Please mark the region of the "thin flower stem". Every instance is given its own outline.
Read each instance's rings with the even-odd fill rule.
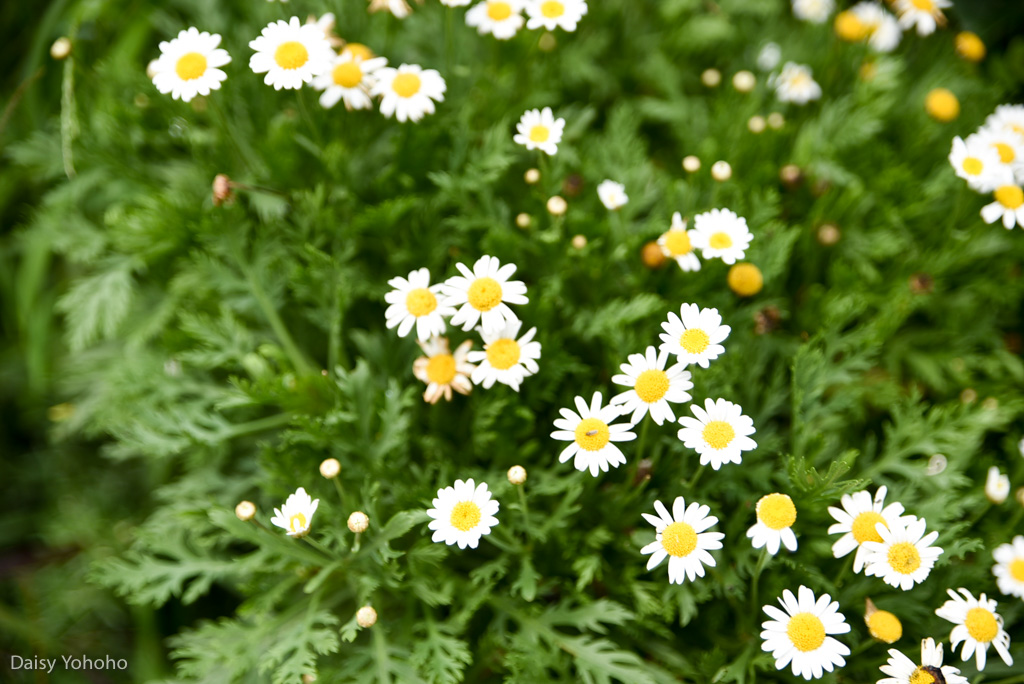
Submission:
[[[310,129],[317,147],[322,149],[323,146],[320,132],[309,110],[306,100],[305,88],[296,93],[296,97],[301,115]]]
[[[217,97],[212,97],[207,99],[209,110],[213,112],[220,126],[227,134],[228,139],[231,141],[243,163],[250,173],[257,173],[257,164],[255,160],[255,153],[246,141],[238,136],[237,127],[231,124]]]
[[[324,546],[307,535],[303,535],[302,539],[319,551],[327,556],[332,559],[337,559],[336,555]]]
[[[245,267],[245,275],[255,298],[258,304],[285,350],[296,370],[305,376],[313,373],[311,366],[297,346],[268,296],[250,268]]]
[[[856,551],[848,557],[836,579],[835,583],[836,587],[842,586],[843,581],[847,573],[851,567],[856,554]]]
[[[529,541],[531,526],[530,527],[529,510],[525,493],[525,486],[521,484],[516,486],[519,496],[525,529],[525,536]]]
[[[686,485],[688,489],[692,491],[696,486],[702,475],[706,469],[706,464],[701,464],[696,471],[690,481]]]
[[[763,570],[771,556],[768,551],[767,547],[763,547],[756,566],[752,575],[751,582],[751,597],[750,610],[752,615],[757,615],[759,612],[758,608],[759,580]]]
[[[287,425],[293,417],[291,413],[282,413],[231,426],[223,430],[220,437],[225,440],[230,439]]]
[[[643,420],[643,423],[641,427],[635,456],[638,459],[642,458],[645,452],[644,449],[646,445],[648,431],[651,420]],[[645,418],[649,418],[649,416],[645,416]]]
[[[338,477],[333,477],[332,481],[339,497],[339,501],[343,509],[345,506],[343,489],[339,481]]]
[[[359,532],[355,532],[355,537],[351,551],[352,553],[356,553],[360,550],[361,546],[361,534],[363,534]]]

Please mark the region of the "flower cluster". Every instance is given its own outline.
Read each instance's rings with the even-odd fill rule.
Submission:
[[[964,139],[958,136],[953,139],[951,151],[948,158],[957,176],[965,180],[970,188],[980,193],[993,193],[994,201],[981,209],[981,217],[988,224],[1001,220],[1005,228],[1011,229],[1017,225],[1024,227],[1024,136],[1024,105],[1004,105],[998,106],[978,130]]]
[[[899,44],[902,31],[915,29],[919,36],[928,36],[947,22],[942,10],[952,6],[951,0],[889,0],[897,16],[890,14],[880,2],[868,1],[860,2],[837,15],[835,22],[836,33],[844,40],[868,40],[871,47],[880,52],[889,52]],[[793,14],[798,19],[819,24],[825,23],[835,8],[834,0],[791,0]]]

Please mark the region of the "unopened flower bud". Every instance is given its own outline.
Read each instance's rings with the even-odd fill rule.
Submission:
[[[824,246],[834,246],[840,239],[841,233],[838,227],[833,224],[826,223],[818,227],[817,234],[817,241]]]
[[[575,249],[580,250],[587,246],[587,238],[580,234],[573,236],[571,243]]]
[[[540,36],[538,43],[538,47],[541,51],[548,52],[554,50],[557,46],[557,40],[554,34],[550,32],[546,32]]]
[[[785,122],[784,116],[778,112],[771,112],[767,118],[768,126],[775,130],[781,129],[784,126]]]
[[[682,161],[682,166],[688,173],[696,173],[701,167],[701,162],[699,158],[693,155],[687,155]]]
[[[68,57],[72,49],[72,44],[69,38],[62,36],[53,43],[50,49],[50,54],[53,59],[58,60],[62,60]]]
[[[540,179],[540,172],[537,168],[532,168],[527,170],[524,174],[524,179],[527,184],[536,184]]]
[[[730,165],[726,162],[721,160],[714,163],[711,169],[711,175],[716,181],[723,182],[729,180],[732,176],[732,170]]]
[[[556,195],[551,197],[547,202],[547,209],[552,215],[561,216],[565,214],[567,210],[567,202],[561,197]]]
[[[309,673],[302,675],[301,679],[303,684],[311,684],[317,681],[317,676],[314,674],[310,674]]]
[[[727,282],[731,290],[740,297],[749,297],[757,294],[763,289],[763,275],[759,268],[753,264],[744,262],[733,265],[730,269],[727,275]]]
[[[322,476],[327,479],[333,479],[339,475],[341,467],[340,462],[334,458],[328,458],[321,463],[319,469]]]
[[[721,81],[721,73],[716,69],[710,68],[701,73],[701,80],[704,85],[710,88],[717,87]]]
[[[530,215],[526,213],[519,213],[516,218],[516,224],[519,228],[524,229],[528,228],[531,224],[532,220]]]
[[[514,485],[521,485],[527,480],[527,471],[521,465],[515,465],[509,469],[507,474],[509,482]]]
[[[867,597],[864,620],[872,637],[887,644],[896,643],[902,636],[903,630],[901,622],[894,614],[888,611],[878,609],[871,600]]]
[[[369,523],[369,518],[364,512],[356,511],[349,516],[347,523],[349,530],[354,533],[361,533],[368,529]]]
[[[752,91],[756,84],[756,77],[751,71],[743,70],[736,73],[733,77],[732,82],[735,89],[740,92],[745,93]]]
[[[235,512],[237,518],[242,521],[249,521],[255,516],[256,510],[255,504],[249,501],[245,500],[236,505]]]
[[[766,129],[767,123],[764,117],[758,115],[754,115],[747,121],[747,126],[750,131],[756,134],[760,134]]]
[[[652,270],[660,268],[666,263],[666,258],[662,249],[654,240],[645,244],[642,250],[641,255],[642,261],[646,267]]]
[[[224,203],[230,201],[232,197],[231,182],[229,177],[224,174],[219,174],[215,176],[213,183],[213,202],[215,206],[219,206]]]
[[[368,605],[360,608],[356,614],[356,620],[358,625],[363,628],[370,628],[377,622],[377,613],[373,607]]]
[[[780,180],[789,188],[794,188],[802,181],[802,172],[800,168],[793,164],[787,164],[780,169]]]

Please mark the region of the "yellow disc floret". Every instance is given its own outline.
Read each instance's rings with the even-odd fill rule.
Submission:
[[[1009,565],[1009,574],[1016,580],[1020,582],[1024,582],[1024,559],[1020,558],[1015,558]]]
[[[1024,205],[1024,189],[1017,186],[1002,186],[997,189],[994,194],[996,200],[1006,208],[1015,210]]]
[[[374,54],[370,48],[363,44],[351,42],[346,44],[344,47],[343,52],[349,52],[353,57],[353,59],[362,60],[367,60],[373,58]]]
[[[175,67],[175,71],[179,78],[186,81],[198,79],[206,72],[207,66],[207,60],[205,56],[197,52],[190,52],[179,58]]]
[[[882,610],[877,610],[865,618],[870,633],[872,637],[887,644],[891,644],[899,640],[902,635],[902,625],[900,621],[893,613]]]
[[[908,684],[935,684],[936,679],[926,668],[926,666],[918,666],[911,674],[908,680]]]
[[[731,424],[725,421],[717,420],[709,422],[705,425],[702,432],[702,436],[705,442],[714,449],[719,450],[728,446],[735,437],[735,431]]]
[[[416,317],[420,317],[428,314],[434,311],[437,307],[437,300],[435,295],[428,288],[417,288],[408,292],[406,299],[406,306],[410,314]]]
[[[670,230],[664,234],[664,246],[671,256],[681,256],[692,252],[692,243],[688,232],[684,230]]]
[[[984,164],[980,159],[973,157],[965,157],[962,163],[962,168],[966,174],[977,176],[981,174],[984,168]]]
[[[308,50],[301,42],[295,41],[288,41],[280,44],[276,49],[274,55],[275,61],[280,68],[288,70],[297,69],[305,65],[309,58]]]
[[[710,343],[710,337],[704,330],[697,328],[691,328],[684,331],[680,338],[680,345],[687,353],[694,354],[699,354],[705,351]]]
[[[501,338],[486,345],[485,349],[488,361],[492,367],[498,370],[507,370],[519,362],[521,354],[521,350],[520,346],[516,340],[507,338]]]
[[[725,232],[716,232],[709,237],[709,246],[714,249],[727,249],[733,245],[733,241],[730,235]]]
[[[498,306],[501,302],[503,294],[501,285],[495,280],[489,277],[483,277],[475,280],[470,286],[467,293],[467,298],[470,305],[479,311],[486,312]]]
[[[564,14],[565,10],[563,3],[557,0],[547,0],[541,3],[541,12],[544,17],[549,18],[556,18],[561,16]]]
[[[419,92],[421,87],[421,79],[417,75],[409,73],[400,73],[392,80],[392,90],[401,97],[406,98],[411,97]]]
[[[653,369],[644,371],[639,374],[635,383],[634,389],[641,400],[647,403],[653,403],[663,398],[669,389],[669,382],[665,371]]]
[[[945,88],[935,88],[928,93],[926,97],[925,104],[926,111],[931,117],[940,122],[949,122],[954,120],[959,116],[960,110],[960,105],[956,96],[949,90]]]
[[[536,125],[531,128],[529,136],[531,142],[542,143],[547,141],[551,135],[548,127],[541,125]]]
[[[584,451],[598,451],[610,442],[610,431],[607,424],[600,420],[595,418],[588,418],[582,420],[575,430],[575,441]]]
[[[824,625],[818,617],[808,612],[802,612],[791,617],[787,626],[787,635],[795,647],[802,652],[814,651],[823,644],[826,636]]]
[[[690,554],[697,546],[697,534],[692,526],[684,522],[674,522],[666,527],[662,532],[661,543],[667,553],[674,557],[684,557]]]
[[[471,501],[463,501],[456,504],[452,509],[450,520],[451,525],[460,531],[466,532],[472,529],[481,522],[481,509],[477,504]]]
[[[863,40],[868,36],[869,30],[868,26],[858,17],[852,12],[847,10],[839,13],[834,20],[834,29],[837,36],[842,40],[849,42],[855,42]]]
[[[454,357],[450,354],[437,354],[429,359],[426,369],[426,373],[429,380],[440,385],[445,385],[450,383],[455,378],[456,372],[456,363]]]
[[[977,641],[983,643],[987,643],[993,641],[1000,631],[1000,626],[992,612],[984,608],[978,607],[968,609],[964,624],[970,636]]]
[[[888,527],[883,516],[876,512],[872,511],[867,511],[857,515],[853,520],[851,532],[859,545],[867,541],[882,542],[883,540],[876,530],[876,523],[882,523],[886,528]]]
[[[742,297],[749,297],[755,295],[760,292],[763,286],[763,275],[758,267],[749,263],[739,263],[732,266],[729,271],[727,277],[727,281],[730,288],[734,293]]]
[[[979,62],[983,60],[986,54],[986,48],[983,42],[977,34],[967,31],[957,34],[955,41],[956,50],[959,55],[965,59],[972,62]]]
[[[363,78],[363,73],[358,63],[354,61],[340,63],[334,67],[332,74],[333,82],[337,85],[346,88],[353,88],[359,85]]]
[[[302,513],[296,513],[289,518],[289,526],[293,534],[294,533],[298,533],[307,527],[307,517]]]
[[[503,21],[507,19],[511,16],[512,12],[511,5],[507,2],[496,0],[491,0],[487,5],[487,14],[490,19],[494,21]]]
[[[779,493],[774,493],[761,497],[756,506],[756,513],[758,520],[770,529],[779,530],[792,526],[797,517],[797,511],[791,498],[787,495]]]
[[[921,556],[914,544],[907,542],[898,542],[890,547],[887,556],[888,563],[892,569],[901,574],[908,575],[916,571],[921,566]]]

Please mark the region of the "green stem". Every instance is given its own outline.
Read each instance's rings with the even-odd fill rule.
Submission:
[[[324,546],[307,535],[306,535],[301,538],[314,548],[335,561],[339,557]]]
[[[356,531],[355,537],[351,551],[352,553],[356,553],[360,550],[361,546],[361,533]]]
[[[343,489],[339,481],[339,479],[337,476],[331,479],[339,497],[339,501],[343,510],[345,508]]]
[[[692,491],[695,487],[706,469],[706,464],[701,464],[696,471],[693,476],[687,484],[688,490]]]
[[[525,537],[529,540],[531,530],[527,500],[525,493],[525,486],[521,484],[516,486],[518,491],[522,514],[523,516],[525,531]]]
[[[300,113],[304,121],[311,131],[314,140],[318,148],[322,149],[323,145],[320,133],[315,121],[312,116],[307,105],[305,88],[296,93]]]
[[[855,558],[856,551],[852,554],[850,554],[847,560],[844,564],[840,572],[835,581],[836,588],[842,586],[844,578],[848,571],[851,567],[853,563],[853,559]]]
[[[74,69],[75,59],[73,53],[66,57],[63,67],[63,74],[61,104],[61,145],[63,164],[66,176],[70,179],[76,175],[73,162],[73,141],[78,136],[79,128],[76,113],[76,105],[74,87]],[[77,34],[74,30],[70,33],[72,38]]]
[[[217,97],[209,97],[207,101],[209,110],[213,112],[221,129],[226,132],[228,137],[249,173],[257,173],[257,166],[254,152],[245,139],[240,137],[237,132],[237,125],[231,124]]]
[[[245,272],[247,280],[259,306],[284,348],[296,370],[305,375],[310,375],[313,371],[312,367],[297,346],[262,286],[253,274],[251,268],[246,268]]]
[[[751,614],[755,616],[759,614],[758,602],[759,586],[759,579],[765,566],[771,556],[765,546],[761,551],[758,561],[751,578],[751,597],[750,610]]]
[[[378,673],[377,680],[379,684],[391,684],[389,657],[387,651],[387,647],[382,628],[379,625],[372,629],[374,646],[374,652]]]
[[[221,434],[221,438],[226,440],[254,433],[281,427],[289,423],[293,417],[291,413],[282,413],[235,425],[225,429]]]

